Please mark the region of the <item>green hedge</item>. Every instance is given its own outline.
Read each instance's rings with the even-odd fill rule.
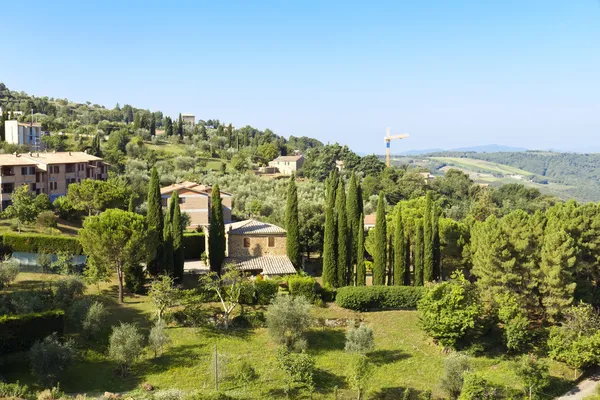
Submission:
[[[61,310],[55,310],[38,313],[24,314],[11,316],[5,315],[0,317],[0,354],[4,354],[28,349],[36,342],[55,332],[61,337],[64,332],[64,312]]]
[[[316,296],[316,288],[317,288],[315,279],[309,276],[304,276],[296,275],[288,277],[288,286],[290,294],[294,296],[304,296],[308,300],[312,302]]]
[[[82,255],[82,247],[77,237],[73,237],[54,235],[19,233],[8,232],[3,234],[1,238],[3,251],[6,253],[17,252],[44,253],[55,254],[62,251],[68,252],[74,255]]]
[[[341,307],[358,311],[363,311],[379,309],[411,309],[416,308],[418,302],[424,293],[424,287],[402,286],[362,286],[360,287],[344,287],[337,289],[336,300],[336,304]]]
[[[191,233],[184,233],[183,239],[184,249],[184,260],[196,259],[200,259],[202,254],[205,250],[205,238],[204,233],[198,232]]]

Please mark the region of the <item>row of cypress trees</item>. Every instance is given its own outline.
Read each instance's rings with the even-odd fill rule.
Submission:
[[[433,200],[430,192],[427,193],[424,213],[422,219],[415,219],[414,233],[412,239],[405,231],[405,224],[402,218],[402,212],[400,203],[395,207],[393,219],[394,231],[387,235],[386,209],[383,193],[379,195],[376,217],[375,238],[373,260],[373,285],[410,285],[421,286],[426,282],[430,282],[442,278],[439,227],[439,209]],[[411,281],[411,259],[413,266],[413,275]]]
[[[151,174],[147,202],[148,206],[147,217],[148,228],[151,242],[150,248],[155,250],[149,254],[147,260],[147,267],[150,274],[154,276],[162,273],[171,275],[176,279],[182,280],[184,269],[183,225],[177,190],[173,192],[167,212],[163,214],[160,190],[160,179],[156,168],[153,168]]]
[[[348,183],[348,191],[347,195],[344,183],[340,178],[338,173],[335,169],[328,177],[326,187],[327,193],[325,211],[325,221],[323,255],[323,284],[332,287],[339,287],[351,285],[364,285],[366,276],[364,257],[364,236],[362,192],[356,176],[352,174]]]

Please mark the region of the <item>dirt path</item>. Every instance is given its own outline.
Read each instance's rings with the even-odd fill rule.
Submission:
[[[600,371],[597,371],[587,378],[583,380],[574,388],[562,396],[555,398],[558,400],[582,400],[589,396],[596,394],[596,388],[600,382]]]

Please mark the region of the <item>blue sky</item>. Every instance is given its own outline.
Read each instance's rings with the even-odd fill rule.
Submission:
[[[315,137],[324,142],[339,142],[363,153],[384,153],[383,136],[388,125],[397,133],[410,133],[410,139],[392,144],[393,151],[427,148],[448,148],[495,143],[532,148],[600,151],[600,0],[537,0],[451,1],[415,0],[382,2],[322,1],[282,2],[177,2],[30,2],[17,8],[1,2],[4,50],[0,70],[0,80],[13,90],[114,106],[117,102],[172,114],[190,112],[203,119],[216,118],[239,127],[248,124],[261,129],[270,128],[278,134]]]

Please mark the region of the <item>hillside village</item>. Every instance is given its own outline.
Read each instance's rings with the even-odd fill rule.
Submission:
[[[438,169],[411,160],[386,166],[376,155],[360,157],[347,147],[306,137],[282,137],[268,129],[241,127],[184,113],[174,117],[124,104],[113,108],[55,98],[29,96],[0,84],[0,176],[2,204],[0,226],[3,260],[0,265],[0,378],[0,398],[60,399],[70,397],[164,399],[248,399],[307,398],[436,399],[549,398],[565,393],[587,372],[600,365],[598,302],[598,276],[600,265],[600,206],[563,200],[526,183],[525,174],[513,167],[510,183],[484,182],[467,173],[463,164],[470,156],[449,161],[436,154],[423,159],[446,164]]]

